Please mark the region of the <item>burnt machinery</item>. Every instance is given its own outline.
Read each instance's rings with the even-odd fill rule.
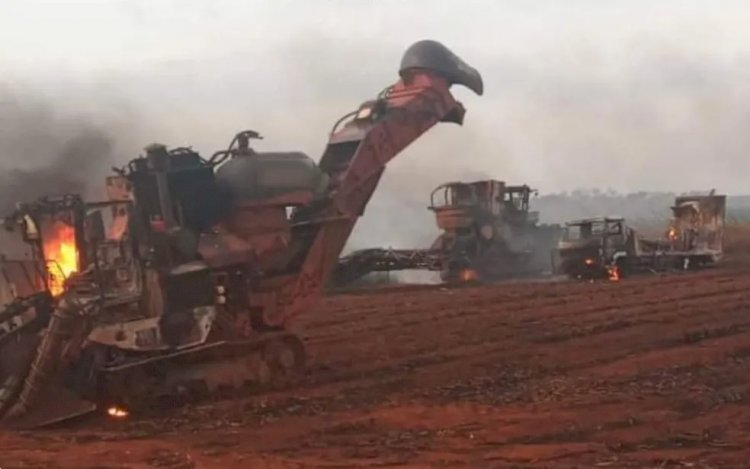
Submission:
[[[439,271],[443,281],[482,279],[489,280],[541,274],[552,270],[551,257],[562,229],[559,225],[539,225],[538,214],[529,209],[530,196],[536,191],[525,185],[512,186],[496,180],[469,182],[454,182],[440,185],[431,193],[429,209],[435,213],[437,227],[442,231],[429,249],[407,250],[368,249],[354,252],[340,259],[333,279],[339,284],[345,284],[374,271],[384,271],[418,269]]]
[[[482,76],[437,41],[420,41],[410,47],[402,58],[399,81],[337,122],[319,163],[300,152],[257,152],[249,142],[261,136],[251,130],[239,133],[226,149],[206,158],[190,148],[176,148],[154,145],[107,180],[108,201],[91,203],[72,194],[21,205],[6,221],[6,227],[20,233],[30,248],[29,269],[45,274],[30,281],[38,287],[17,296],[0,311],[0,416],[7,426],[32,427],[107,408],[113,416],[220,395],[290,374],[304,365],[303,343],[288,328],[292,318],[313,308],[358,217],[362,214],[385,169],[386,163],[439,121],[463,124],[464,108],[449,92],[451,85],[461,84],[482,95]],[[6,283],[22,283],[22,279],[6,277]]]
[[[671,208],[672,216],[663,239],[650,240],[642,238],[622,217],[603,217],[580,220],[567,223],[564,234],[558,245],[556,263],[558,272],[574,278],[585,279],[606,278],[617,280],[622,277],[640,272],[693,269],[714,265],[722,259],[726,196],[712,193],[706,195],[678,196]]]

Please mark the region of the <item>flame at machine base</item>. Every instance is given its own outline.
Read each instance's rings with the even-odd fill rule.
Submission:
[[[459,275],[460,280],[465,283],[476,281],[478,278],[478,274],[476,270],[469,268],[468,268],[461,270],[461,271]]]

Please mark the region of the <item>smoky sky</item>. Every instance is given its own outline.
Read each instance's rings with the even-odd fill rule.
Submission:
[[[461,88],[454,92],[468,109],[464,127],[444,123],[413,144],[389,167],[349,245],[405,245],[428,242],[436,234],[432,215],[426,210],[431,189],[445,181],[496,178],[515,184],[527,183],[545,193],[584,188],[661,191],[718,190],[732,194],[745,193],[750,135],[745,129],[750,119],[750,11],[744,1],[673,1],[651,2],[450,0],[361,2],[336,0],[232,1],[157,1],[46,2],[6,0],[0,8],[0,83],[13,91],[21,85],[59,112],[87,121],[79,130],[109,138],[111,159],[124,161],[155,140],[172,146],[191,145],[206,153],[224,147],[236,130],[254,128],[266,137],[258,149],[299,149],[318,159],[333,121],[395,80],[401,53],[415,40],[429,38],[441,41],[483,74],[486,94],[480,98]],[[17,155],[0,142],[2,167],[13,169]]]
[[[95,100],[96,105],[86,104],[86,100],[63,99],[47,95],[38,89],[22,85],[0,86],[0,211],[3,216],[8,215],[19,202],[30,202],[42,196],[56,196],[71,193],[80,194],[90,199],[103,198],[105,176],[109,174],[113,166],[117,166],[123,161],[120,157],[136,141],[132,134],[137,127],[137,121],[133,122],[131,113],[125,106],[118,106],[102,97]]]
[[[68,193],[86,194],[88,186],[93,186],[90,181],[102,173],[101,169],[111,163],[113,141],[107,129],[74,115],[66,115],[53,104],[38,95],[0,88],[0,154],[2,158],[0,165],[0,211],[7,216],[18,202],[31,201],[43,195],[60,195]]]

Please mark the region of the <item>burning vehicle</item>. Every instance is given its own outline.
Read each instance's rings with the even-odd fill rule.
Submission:
[[[435,214],[437,226],[444,232],[435,240],[430,250],[442,252],[441,277],[444,281],[462,280],[475,277],[489,280],[541,274],[552,270],[550,255],[562,230],[559,225],[539,225],[539,213],[530,210],[530,197],[537,192],[526,185],[506,185],[503,181],[489,180],[470,183],[451,183],[440,186],[432,192],[430,208]]]
[[[618,280],[624,276],[645,272],[694,269],[714,265],[722,259],[726,203],[726,195],[715,195],[713,190],[707,195],[678,196],[671,208],[672,216],[663,239],[652,240],[643,238],[621,217],[610,216],[573,221],[566,224],[563,235],[556,249],[556,270],[572,278],[585,279],[607,278],[611,280]]]
[[[477,280],[492,280],[539,275],[553,270],[551,257],[563,228],[558,225],[540,225],[538,213],[530,210],[529,203],[534,190],[526,185],[513,186],[497,180],[484,180],[473,182],[453,182],[440,185],[431,193],[429,210],[434,212],[437,226],[442,231],[429,249],[402,249],[398,250],[370,249],[353,252],[340,260],[333,278],[339,284],[346,284],[371,272],[415,269],[439,271],[444,282],[463,282]]]
[[[207,158],[188,147],[170,149],[155,143],[106,180],[107,201],[89,202],[74,193],[23,204],[6,219],[6,227],[21,235],[31,254],[14,269],[11,261],[3,262],[6,302],[0,313],[0,419],[7,426],[25,428],[48,424],[97,410],[115,418],[210,397],[227,395],[250,386],[261,386],[302,369],[305,357],[303,342],[288,327],[293,318],[314,306],[358,217],[362,214],[389,161],[439,121],[462,124],[465,110],[449,91],[454,83],[483,94],[481,75],[437,41],[418,41],[404,53],[399,81],[337,122],[318,164],[301,152],[255,152],[249,142],[262,137],[252,130],[238,133],[227,148]]]
[[[557,253],[559,260],[559,270],[569,276],[581,279],[607,278],[618,280],[620,275],[627,270],[625,259],[628,253],[634,255],[641,252],[639,241],[634,230],[626,224],[624,218],[612,216],[572,221],[566,224],[561,239],[558,244]]]

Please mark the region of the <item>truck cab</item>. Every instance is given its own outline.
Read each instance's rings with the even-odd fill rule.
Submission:
[[[610,216],[578,220],[566,223],[556,251],[556,269],[561,273],[578,278],[585,278],[612,277],[614,268],[625,270],[627,258],[638,251],[638,242],[633,229],[628,226],[623,217]]]

